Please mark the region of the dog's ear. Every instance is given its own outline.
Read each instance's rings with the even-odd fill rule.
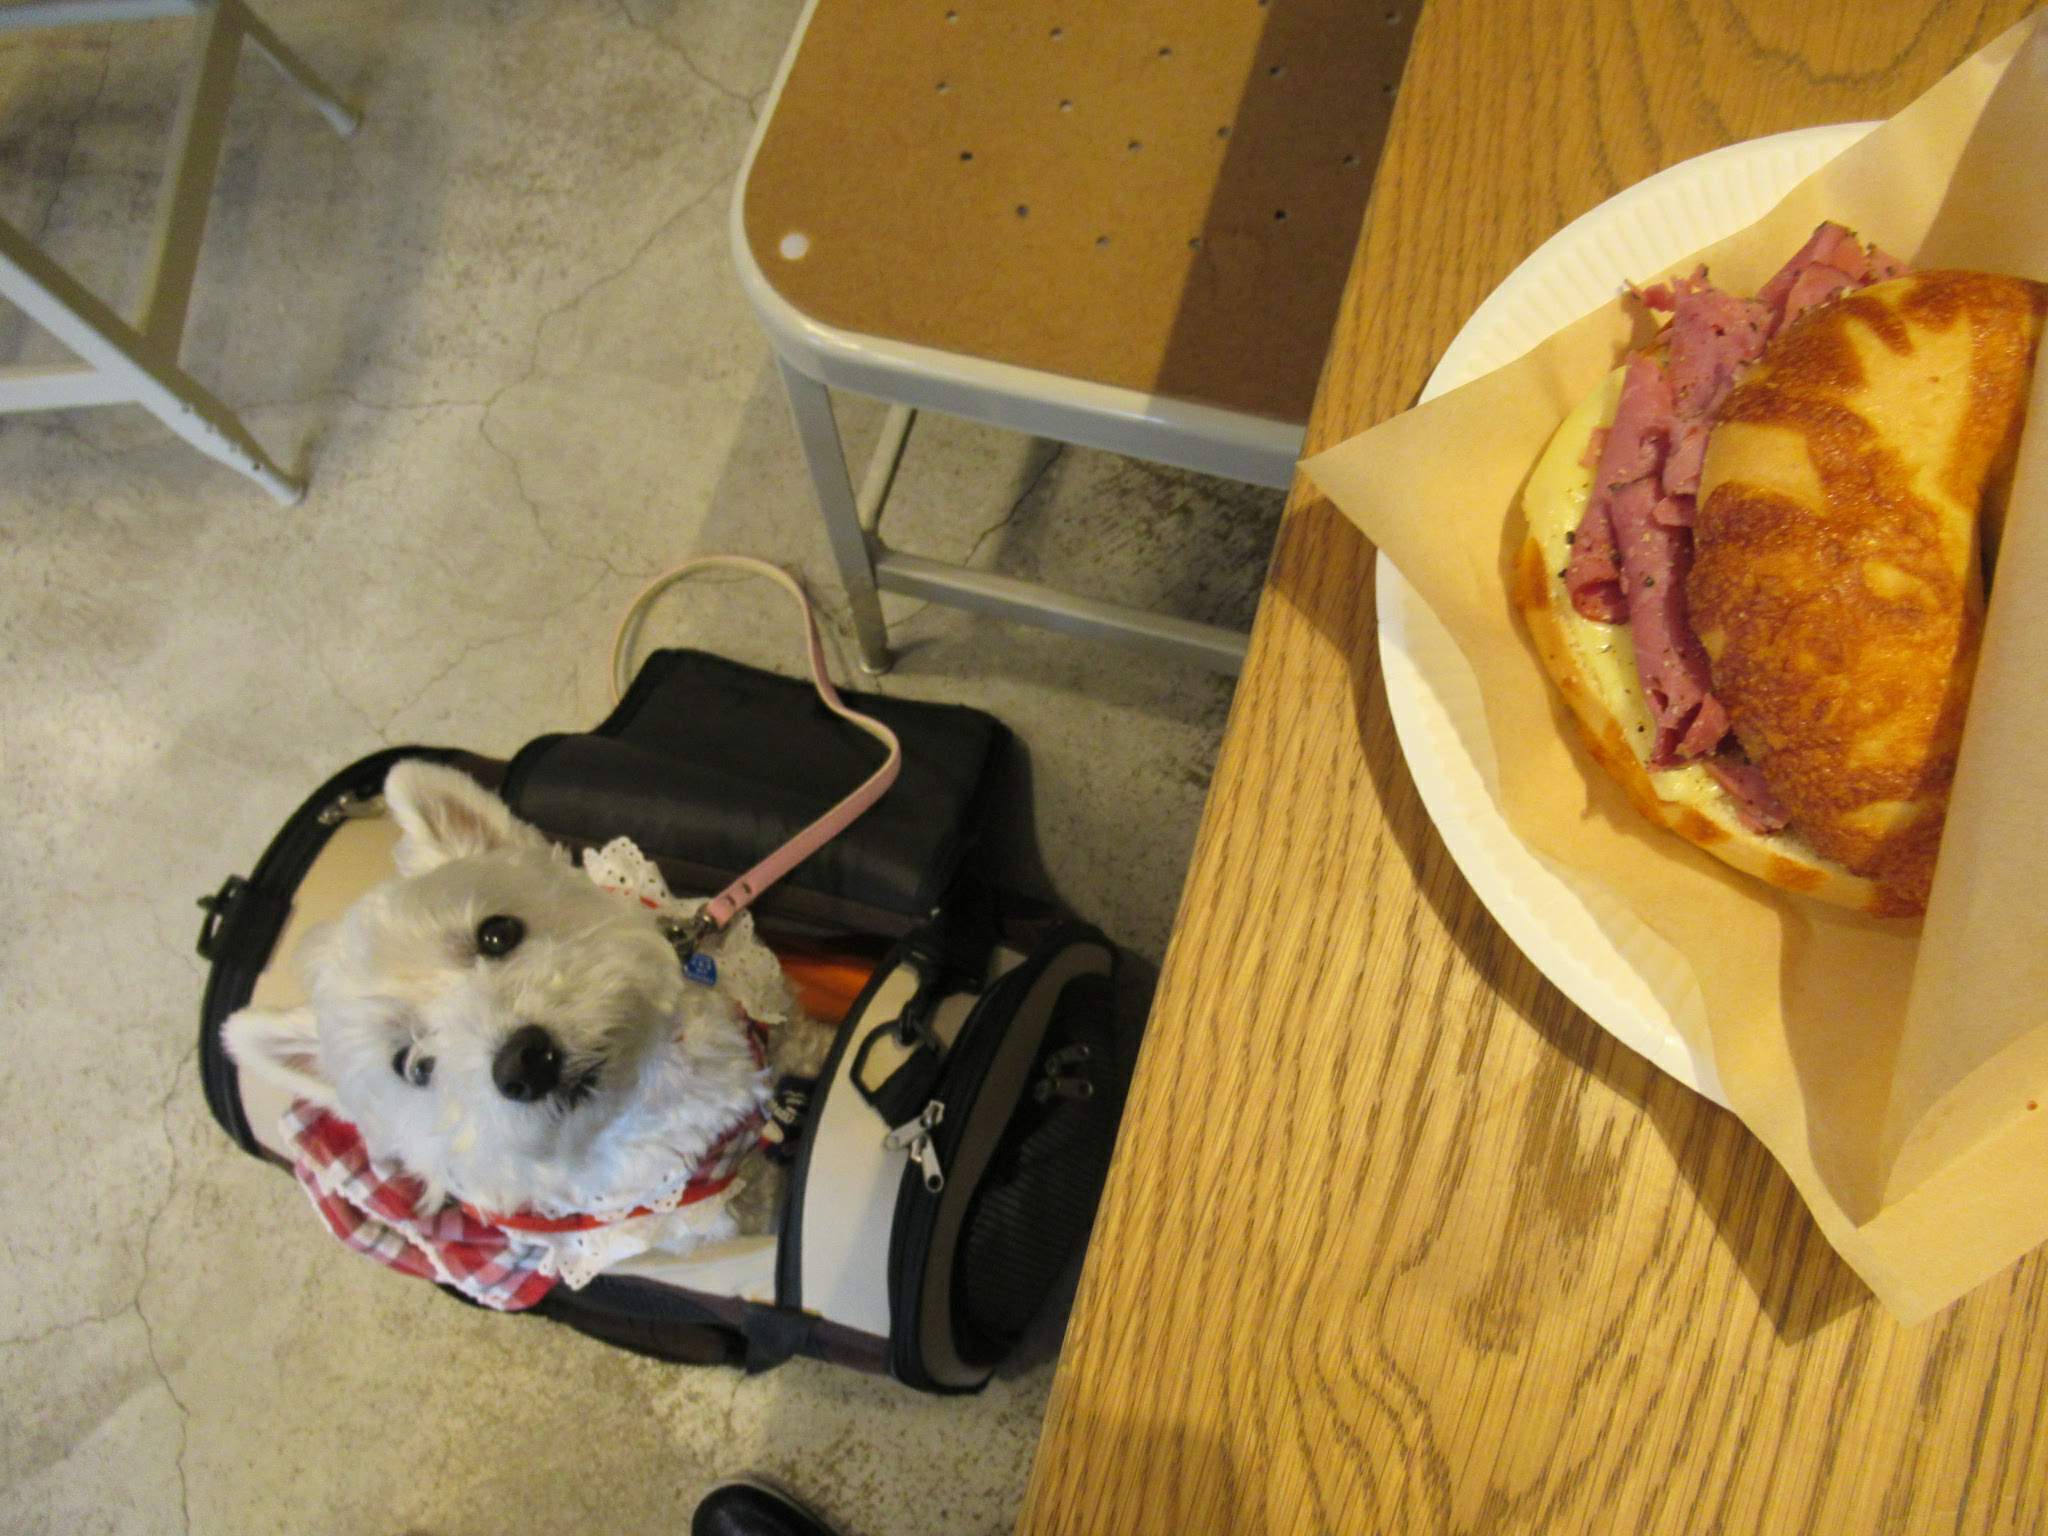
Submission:
[[[332,1108],[335,1102],[334,1091],[323,1072],[319,1056],[316,1013],[309,1005],[282,1012],[250,1008],[232,1014],[223,1025],[223,1038],[229,1054],[241,1069],[249,1071],[300,1097]]]
[[[452,860],[540,839],[532,829],[517,821],[503,801],[459,770],[418,759],[404,759],[391,768],[385,783],[385,801],[403,833],[393,855],[400,873],[410,876],[422,873]]]

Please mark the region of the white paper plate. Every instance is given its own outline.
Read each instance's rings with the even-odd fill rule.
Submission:
[[[1718,1102],[1724,1101],[1711,1058],[1690,1050],[1673,1020],[1684,1020],[1695,1038],[1705,1038],[1701,998],[1690,969],[1679,955],[1597,887],[1589,887],[1533,853],[1511,831],[1497,805],[1497,772],[1476,680],[1454,641],[1388,559],[1379,559],[1376,573],[1381,657],[1393,722],[1421,798],[1462,873],[1506,933],[1554,984],[1605,1029],[1670,1075]],[[1448,348],[1420,398],[1430,399],[1500,367],[1612,297],[1623,280],[1645,278],[1764,215],[1796,184],[1869,131],[1866,123],[1811,128],[1736,145],[1678,164],[1622,192],[1564,228],[1524,261],[1480,306]]]

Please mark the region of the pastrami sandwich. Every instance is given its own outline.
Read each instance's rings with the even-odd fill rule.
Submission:
[[[1751,300],[1714,289],[1704,270],[1636,293],[1671,322],[1571,412],[1538,462],[1523,496],[1527,535],[1517,561],[1514,598],[1593,755],[1644,814],[1741,869],[1779,886],[1880,915],[1924,911],[1976,661],[1990,579],[2048,295],[2048,286],[1985,273],[1907,270],[1829,223]]]

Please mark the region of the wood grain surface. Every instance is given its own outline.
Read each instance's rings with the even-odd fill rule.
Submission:
[[[1283,525],[1019,1525],[1029,1532],[2008,1531],[2048,1525],[2048,1265],[2038,1253],[1922,1327],[1899,1328],[1825,1244],[1787,1180],[1741,1125],[1617,1045],[1533,971],[1474,899],[1421,809],[1388,721],[1374,643],[1370,547],[1299,481]],[[1310,430],[1313,450],[1404,409],[1467,314],[1528,251],[1573,217],[1657,169],[1729,142],[1805,125],[1890,114],[2032,7],[2024,3],[1871,4],[1864,0],[1650,0],[1590,6],[1527,0],[1430,0],[1423,12]]]

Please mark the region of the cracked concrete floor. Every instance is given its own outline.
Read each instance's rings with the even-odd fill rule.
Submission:
[[[799,564],[820,594],[836,590],[768,356],[728,266],[724,219],[738,163],[799,0],[270,2],[265,15],[367,113],[357,139],[341,143],[253,60],[243,64],[184,357],[277,455],[311,468],[307,501],[284,512],[129,408],[0,419],[0,856],[16,894],[0,943],[10,1069],[1,1079],[0,1528],[24,1532],[494,1532],[520,1524],[616,1532],[679,1531],[706,1484],[741,1467],[776,1472],[869,1536],[1007,1529],[1021,1493],[1051,1372],[1042,1358],[967,1401],[940,1401],[804,1361],[760,1378],[648,1364],[548,1325],[476,1313],[345,1254],[315,1228],[290,1180],[236,1152],[208,1119],[194,1073],[197,896],[252,862],[287,813],[328,772],[383,742],[426,741],[506,753],[541,731],[587,727],[604,714],[609,628],[641,578],[687,553],[734,549]],[[1154,961],[1163,949],[1230,692],[1216,677],[892,599],[903,658],[884,689],[981,705],[1010,722],[1028,747],[1028,793],[1001,832],[1010,866]],[[1231,623],[1249,620],[1277,498],[940,420],[916,430],[889,524],[905,546]],[[14,36],[0,43],[0,211],[110,298],[127,296],[138,272],[185,43],[179,22]],[[664,600],[650,635],[794,671],[786,614],[766,591],[711,580]],[[0,316],[0,359],[56,356],[15,317]],[[852,401],[843,420],[856,454],[875,437],[880,411]]]

